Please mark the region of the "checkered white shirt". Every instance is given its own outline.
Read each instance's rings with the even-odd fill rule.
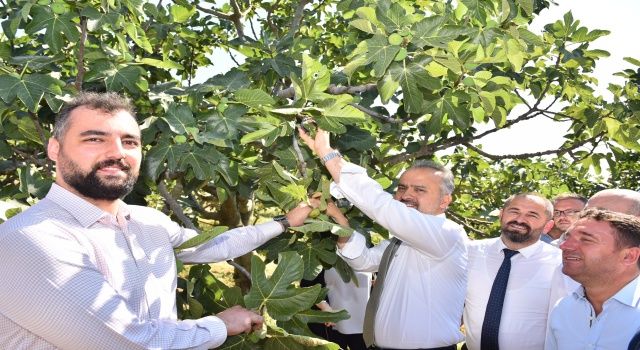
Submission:
[[[196,235],[195,231],[182,228],[161,212],[145,207],[121,204],[118,214],[114,217],[54,183],[46,198],[0,226],[0,344],[3,349],[204,349],[220,346],[226,340],[226,328],[222,320],[214,316],[193,320],[177,320],[175,294],[177,276],[173,248]],[[281,225],[275,221],[231,230],[200,246],[180,253],[178,258],[193,263],[222,261],[247,253],[282,232]]]

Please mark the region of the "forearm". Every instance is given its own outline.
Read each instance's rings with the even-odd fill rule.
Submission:
[[[282,233],[282,226],[276,222],[268,222],[253,226],[242,227],[230,230],[216,237],[210,241],[192,249],[184,250],[177,254],[178,258],[185,262],[192,263],[206,263],[223,261],[243,255],[254,250],[271,239]]]
[[[375,247],[367,248],[364,236],[360,233],[354,232],[350,238],[343,243],[341,248],[339,243],[338,255],[355,271],[368,272],[373,272],[377,271],[383,253],[389,243],[389,242],[385,240]]]

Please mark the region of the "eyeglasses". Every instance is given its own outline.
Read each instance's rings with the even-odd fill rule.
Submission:
[[[578,210],[568,209],[566,210],[554,210],[553,215],[554,218],[558,218],[562,216],[563,215],[567,217],[575,217],[581,212]]]

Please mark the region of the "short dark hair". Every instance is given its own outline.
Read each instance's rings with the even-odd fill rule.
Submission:
[[[93,110],[99,110],[108,113],[114,113],[118,111],[125,111],[129,113],[135,118],[135,111],[132,102],[127,98],[117,93],[113,92],[100,93],[92,92],[82,92],[65,103],[56,118],[53,133],[53,137],[60,141],[66,132],[69,126],[69,117],[73,110],[83,106]]]
[[[607,210],[593,208],[585,210],[580,214],[580,219],[584,218],[591,219],[602,222],[607,222],[613,228],[616,245],[618,249],[621,249],[631,247],[640,247],[640,219],[635,216]],[[640,267],[640,259],[638,263]]]
[[[429,169],[442,172],[443,176],[441,186],[441,195],[451,195],[453,192],[455,187],[454,182],[454,178],[453,174],[450,169],[439,163],[435,161],[431,160],[417,160],[406,170],[419,169]]]
[[[562,193],[556,196],[552,199],[552,202],[554,206],[556,205],[557,201],[570,199],[577,200],[583,203],[583,205],[586,205],[588,198],[582,195],[574,193],[568,192],[564,193]]]
[[[553,216],[553,205],[549,199],[543,195],[539,193],[535,192],[521,192],[523,193],[514,194],[507,198],[502,208],[507,208],[513,200],[517,198],[531,196],[540,198],[544,201],[545,211],[546,216],[550,221]]]

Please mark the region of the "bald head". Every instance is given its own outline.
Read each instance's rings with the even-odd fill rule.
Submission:
[[[627,189],[605,189],[595,194],[589,199],[585,208],[598,208],[640,217],[640,192]]]

